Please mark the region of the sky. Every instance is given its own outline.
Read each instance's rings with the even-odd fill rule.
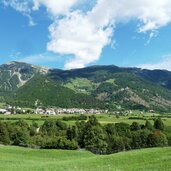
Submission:
[[[6,63],[10,61],[18,61],[55,68],[67,69],[80,68],[93,65],[115,65],[125,67],[138,67],[150,69],[162,69],[171,70],[171,0],[96,0],[0,0],[0,64]]]

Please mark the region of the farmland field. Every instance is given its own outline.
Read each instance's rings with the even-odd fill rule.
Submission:
[[[123,152],[110,155],[95,155],[89,152],[85,151],[75,151],[53,150],[38,150],[18,147],[6,146],[0,146],[0,170],[5,171],[65,171],[171,171],[171,148],[156,148],[137,150],[127,152]]]
[[[156,117],[160,114],[144,113],[142,116],[139,111],[137,112],[136,112],[127,116],[119,116],[119,118],[116,117],[116,115],[104,114],[97,114],[95,115],[100,123],[102,124],[113,123],[118,123],[123,122],[125,123],[132,124],[132,122],[137,122],[140,124],[144,124],[147,118],[152,124],[153,122],[153,121],[151,117],[154,116]],[[79,116],[79,114],[62,114],[54,116],[41,115],[37,114],[24,114],[6,115],[2,115],[1,113],[0,117],[0,121],[8,121],[13,122],[17,120],[22,119],[26,120],[28,124],[31,124],[33,120],[39,124],[40,125],[42,125],[45,120],[48,119],[53,120],[57,120],[57,119],[61,120],[69,125],[73,125],[75,124],[75,120],[63,121],[63,117]],[[164,114],[162,118],[163,121],[166,126],[171,126],[171,114]],[[140,119],[130,119],[130,117],[136,117]],[[90,116],[90,114],[87,114],[87,116]]]

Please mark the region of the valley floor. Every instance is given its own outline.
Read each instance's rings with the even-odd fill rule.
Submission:
[[[38,150],[18,147],[8,146],[0,146],[0,170],[3,171],[171,171],[171,147],[165,148],[156,148],[137,150],[109,155],[95,155],[89,152],[83,151],[75,151],[53,150]]]
[[[102,114],[97,114],[95,115],[98,120],[102,125],[110,123],[119,123],[123,122],[125,123],[132,124],[133,122],[137,122],[140,124],[145,124],[146,119],[150,121],[153,125],[153,118],[150,118],[154,116],[155,117],[162,116],[162,120],[164,124],[165,125],[170,127],[171,125],[171,114],[166,114],[160,115],[156,113],[144,113],[144,115],[141,114],[140,111],[134,111],[133,113],[127,116],[119,116],[119,118],[116,118],[116,115]],[[63,117],[66,117],[79,116],[79,114],[62,114],[53,116],[34,114],[22,114],[8,115],[4,115],[0,114],[0,121],[5,122],[7,121],[12,122],[19,121],[17,120],[24,119],[28,124],[32,124],[33,120],[39,125],[41,125],[43,124],[45,120],[49,119],[50,120],[60,120],[64,122],[68,125],[75,125],[76,120],[69,120],[67,121],[63,120]],[[137,119],[130,119],[128,118],[132,117],[139,118]],[[90,116],[92,115],[86,114],[86,116]],[[48,117],[45,117],[46,116]]]

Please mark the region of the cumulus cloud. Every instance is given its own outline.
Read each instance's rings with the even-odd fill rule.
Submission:
[[[104,28],[103,25],[97,25],[93,23],[90,19],[88,15],[85,15],[80,12],[76,11],[78,12],[74,12],[70,13],[70,15],[63,19],[59,21],[54,22],[49,28],[49,30],[51,34],[51,40],[48,44],[48,50],[53,52],[67,55],[68,54],[74,55],[74,56],[71,60],[67,61],[65,67],[66,69],[77,68],[81,68],[88,64],[97,60],[98,60],[104,46],[110,42],[109,38],[112,34],[112,27],[110,27]]]
[[[103,47],[111,43],[111,38],[115,26],[118,22],[127,21],[133,19],[137,19],[139,22],[138,28],[138,32],[142,33],[149,32],[149,39],[147,43],[149,44],[152,38],[156,36],[156,30],[163,26],[167,25],[171,20],[171,1],[167,0],[157,0],[153,1],[145,0],[130,1],[124,0],[98,0],[96,4],[92,10],[85,13],[78,11],[71,12],[59,21],[60,20],[54,20],[54,23],[49,27],[50,37],[50,41],[48,44],[48,50],[58,53],[67,55],[68,54],[75,55],[72,59],[67,61],[65,67],[66,69],[77,68],[83,67],[90,63],[98,60],[102,51]]]
[[[98,0],[96,5],[92,11],[93,18],[94,18],[99,22],[104,22],[108,23],[109,21],[113,19],[117,22],[119,22],[125,20],[135,19],[139,20],[141,24],[139,26],[139,32],[144,32],[148,31],[155,30],[167,24],[171,21],[171,15],[170,17],[171,11],[171,1],[169,0],[135,0],[105,0]],[[106,12],[101,12],[104,11]]]
[[[114,32],[114,28],[117,27],[117,23],[134,19],[138,21],[137,29],[139,33],[145,33],[149,32],[149,39],[147,43],[149,43],[152,38],[156,36],[157,30],[161,27],[165,26],[171,22],[171,0],[104,0],[97,0],[94,6],[86,11],[85,11],[80,8],[75,8],[79,2],[76,0],[31,0],[28,2],[32,2],[32,7],[28,10],[34,11],[39,10],[40,6],[45,6],[53,22],[49,27],[50,40],[47,44],[47,49],[55,53],[59,54],[72,56],[71,59],[66,61],[65,68],[67,69],[76,68],[80,68],[85,66],[99,59],[102,51],[105,46],[112,43],[111,38]],[[26,3],[29,1],[23,0],[11,0],[9,1],[21,2],[21,1]]]
[[[143,69],[148,69],[152,70],[157,69],[167,70],[171,71],[171,55],[168,55],[164,57],[163,56],[162,60],[156,63],[150,64],[144,64],[137,66]]]

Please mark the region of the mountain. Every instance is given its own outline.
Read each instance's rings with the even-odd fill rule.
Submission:
[[[105,103],[110,105],[111,108],[120,108],[120,107],[128,109],[153,109],[161,111],[169,111],[171,107],[171,91],[167,83],[171,78],[171,72],[162,70],[156,70],[152,71],[148,70],[144,70],[137,68],[125,68],[114,66],[92,66],[87,68],[71,70],[68,71],[52,70],[49,71],[48,75],[51,79],[61,81],[63,85],[75,91],[75,92],[88,94]]]
[[[24,63],[16,62],[12,62],[0,66],[0,71],[1,77],[0,86],[1,95],[5,97],[7,103],[25,106],[34,106],[35,101],[39,100],[43,106],[73,107],[94,108],[109,108],[113,110],[124,109],[134,109],[153,110],[169,112],[171,109],[171,72],[164,70],[145,70],[138,68],[130,68],[118,67],[113,65],[107,66],[95,66],[79,69],[70,70],[50,69],[43,67],[39,67]]]
[[[5,93],[3,92],[10,92],[15,90],[22,86],[29,80],[37,73],[39,73],[46,74],[48,71],[48,69],[44,67],[33,66],[33,65],[28,64],[20,62],[17,62],[13,61],[15,62],[10,62],[6,64],[1,65],[0,68],[0,93],[3,94]]]
[[[170,72],[166,70],[151,70],[153,71],[149,70],[141,70],[136,74],[143,78],[158,84],[169,89],[171,89],[171,72]]]
[[[166,70],[150,70],[138,68],[121,67],[113,66],[115,65],[111,65],[107,66],[93,66],[81,69],[77,69],[66,71],[61,70],[57,69],[49,70],[50,72],[50,74],[49,74],[52,79],[59,79],[65,80],[70,78],[79,77],[88,78],[95,81],[99,81],[96,79],[103,80],[107,79],[105,78],[110,76],[107,74],[121,73],[129,73],[138,76],[154,83],[156,83],[161,86],[171,89],[171,72]],[[99,77],[102,75],[102,76],[100,79]]]
[[[85,94],[77,93],[74,91],[66,87],[62,86],[59,82],[51,80],[46,76],[38,74],[37,74],[27,82],[27,83],[12,94],[11,95],[6,97],[7,101],[11,104],[17,106],[15,105],[24,106],[35,107],[36,103],[40,103],[37,105],[46,106],[56,106],[64,108],[78,107],[81,108],[93,108],[97,107],[99,108],[103,108],[104,106],[102,102],[90,96]]]

